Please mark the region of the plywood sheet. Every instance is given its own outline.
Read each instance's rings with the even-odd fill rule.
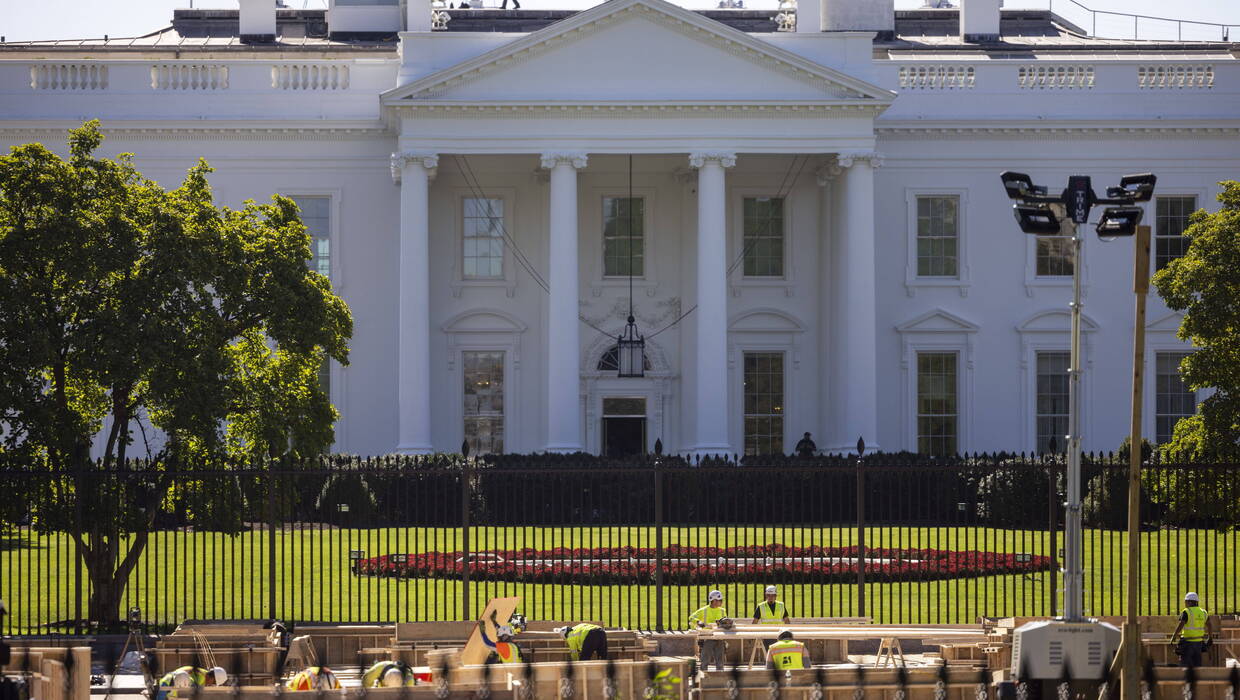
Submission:
[[[518,607],[521,600],[520,596],[494,598],[490,600],[479,619],[485,621],[489,638],[495,639],[495,630],[491,622],[492,617],[501,624],[506,624]],[[470,665],[483,664],[490,653],[490,649],[482,640],[477,627],[470,631],[468,639],[460,657],[462,665]]]

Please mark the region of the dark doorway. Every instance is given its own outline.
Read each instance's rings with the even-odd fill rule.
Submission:
[[[603,417],[603,455],[613,457],[621,457],[639,455],[645,453],[646,435],[646,417]]]

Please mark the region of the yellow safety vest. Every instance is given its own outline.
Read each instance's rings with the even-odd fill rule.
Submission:
[[[566,637],[566,644],[570,650],[572,659],[577,660],[580,655],[584,641],[585,636],[591,631],[603,628],[587,623],[581,623],[572,627]]]
[[[696,622],[700,621],[707,624],[716,622],[728,616],[723,606],[716,607],[712,607],[708,605],[693,612],[689,617],[689,622],[692,627]]]
[[[173,670],[161,677],[158,684],[160,688],[169,688],[174,686],[175,677],[178,673],[183,672],[188,673],[190,677],[192,685],[199,686],[205,686],[207,669],[198,668],[191,666],[184,666]],[[166,691],[161,691],[160,697],[177,697],[175,689]]]
[[[793,640],[783,640],[772,643],[769,649],[769,657],[776,670],[799,669],[804,669],[804,645],[800,642]]]
[[[362,688],[374,688],[381,687],[383,677],[389,669],[396,668],[402,670],[403,682],[403,686],[414,686],[416,680],[413,674],[405,667],[391,661],[381,661],[372,665],[364,674],[362,678]]]
[[[1207,621],[1209,613],[1199,606],[1192,606],[1184,609],[1181,614],[1186,614],[1186,621],[1181,633],[1181,638],[1186,641],[1195,642],[1204,641],[1207,631]]]
[[[758,609],[759,624],[764,624],[775,625],[783,623],[783,619],[787,614],[784,603],[776,600],[773,612],[770,605],[765,601],[759,604]]]
[[[317,666],[307,668],[297,673],[286,684],[287,689],[293,691],[311,691],[320,690],[316,681],[316,677],[326,678],[328,687],[323,689],[340,689],[341,685],[335,675],[329,668]]]
[[[509,642],[496,641],[494,651],[502,663],[508,664],[512,663],[517,664],[522,663],[523,659],[520,650],[516,644]]]

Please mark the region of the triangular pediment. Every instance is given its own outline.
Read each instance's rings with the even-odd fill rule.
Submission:
[[[426,101],[477,102],[673,101],[861,102],[883,107],[895,98],[891,92],[815,62],[663,0],[612,0],[488,52],[390,91],[382,99],[387,106]]]
[[[1146,327],[1147,332],[1162,332],[1177,333],[1183,321],[1183,314],[1174,311],[1147,322]]]
[[[979,331],[979,326],[959,316],[942,309],[937,309],[924,313],[896,326],[896,330],[902,333],[972,333]]]

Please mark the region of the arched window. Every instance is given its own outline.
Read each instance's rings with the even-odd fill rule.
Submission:
[[[610,371],[614,372],[619,370],[618,359],[618,345],[613,345],[601,355],[597,367],[597,371]],[[643,365],[645,371],[652,371],[652,366],[648,355],[643,353]]]

